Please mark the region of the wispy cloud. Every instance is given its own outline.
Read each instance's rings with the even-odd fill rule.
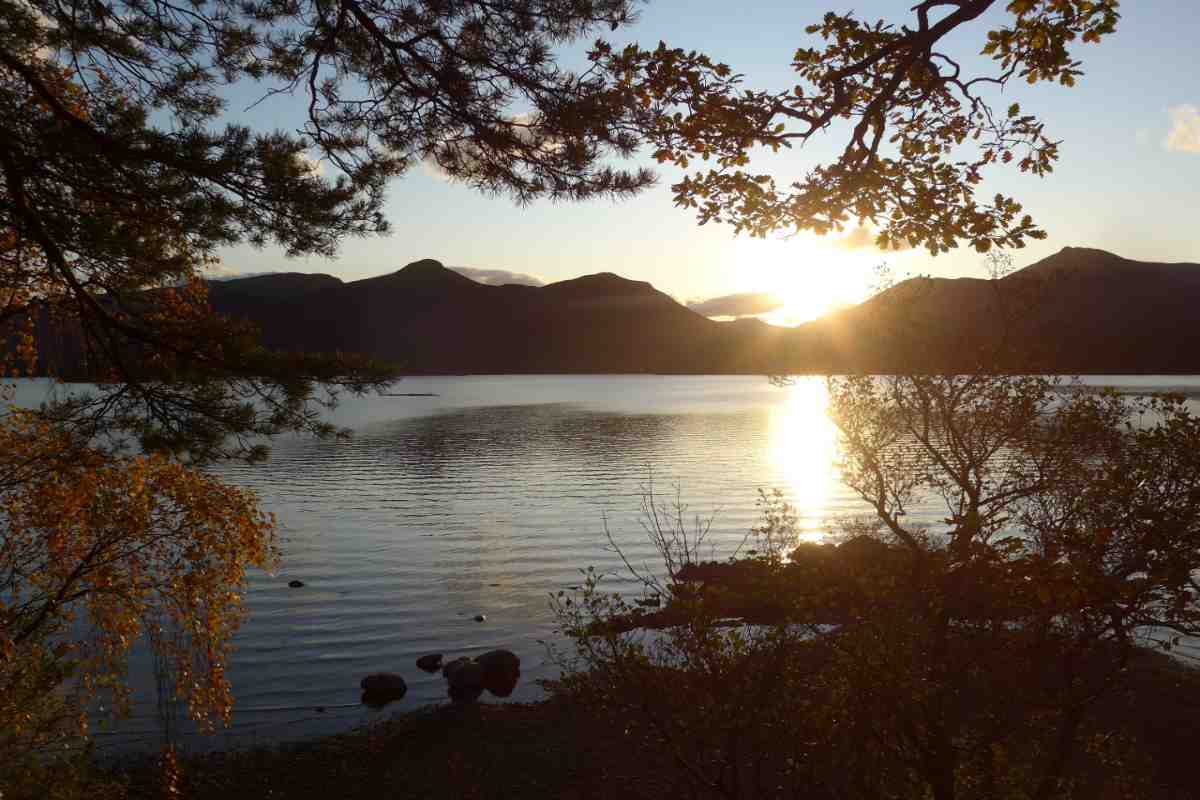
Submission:
[[[1200,154],[1200,106],[1185,104],[1170,108],[1169,112],[1172,118],[1172,125],[1164,143],[1168,150],[1178,152],[1196,153]]]
[[[528,274],[496,269],[481,269],[465,267],[449,267],[454,271],[479,283],[491,285],[516,284],[534,286],[545,286],[545,281],[536,276]]]
[[[777,310],[783,306],[782,300],[771,293],[758,292],[732,294],[701,300],[692,300],[687,303],[688,308],[706,317],[734,317],[753,316]]]

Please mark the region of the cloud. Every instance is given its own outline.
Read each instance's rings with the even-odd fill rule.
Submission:
[[[515,284],[533,286],[545,286],[545,281],[536,276],[528,274],[496,269],[480,269],[464,267],[449,267],[454,271],[479,283],[490,285]]]
[[[868,249],[884,252],[876,244],[876,232],[867,226],[859,225],[852,229],[844,236],[833,240],[833,245],[838,248],[849,251]],[[887,252],[893,252],[911,249],[913,244],[903,239],[898,245],[894,242]]]
[[[763,292],[730,294],[702,300],[689,301],[686,307],[700,314],[709,317],[732,317],[753,316],[777,310],[783,306],[782,300],[773,294]]]
[[[1200,153],[1200,108],[1194,105],[1186,104],[1170,108],[1173,124],[1165,139],[1165,145],[1168,150],[1177,152]]]

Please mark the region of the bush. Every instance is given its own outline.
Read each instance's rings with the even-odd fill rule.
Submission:
[[[578,597],[558,598],[556,610],[575,651],[556,690],[627,730],[631,742],[670,753],[680,792],[713,797],[908,798],[1140,797],[1145,770],[1125,737],[1092,720],[1096,704],[1129,681],[1128,663],[1142,645],[1171,649],[1180,637],[1200,631],[1193,572],[1200,567],[1200,424],[1180,398],[1131,399],[1042,378],[1000,376],[903,376],[831,380],[831,412],[842,434],[843,479],[875,510],[874,519],[843,522],[839,545],[801,545],[784,557],[780,542],[795,541],[793,513],[779,495],[766,497],[758,552],[722,563],[697,564],[681,530],[654,538],[670,568],[665,579],[642,578],[663,599],[662,611],[647,612],[609,592],[593,571]],[[945,526],[935,530],[911,525],[908,510],[933,498],[945,504]]]

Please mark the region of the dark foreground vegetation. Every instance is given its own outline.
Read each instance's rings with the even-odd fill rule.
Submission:
[[[643,596],[627,599],[606,589],[605,577],[589,570],[582,591],[555,599],[561,625],[574,647],[563,658],[565,694],[669,755],[691,796],[731,798],[891,798],[949,800],[1151,797],[1180,750],[1175,735],[1194,724],[1173,715],[1195,704],[1175,695],[1181,680],[1162,660],[1200,632],[1196,575],[1200,567],[1200,423],[1180,398],[1127,398],[1033,377],[905,375],[830,380],[830,413],[841,434],[841,478],[874,513],[841,522],[840,544],[797,544],[795,512],[779,494],[762,497],[763,516],[752,549],[727,562],[703,561],[709,526],[648,497],[645,527],[665,562],[661,575],[629,568],[644,586]]]
[[[631,720],[598,713],[595,705],[561,689],[547,702],[531,704],[445,706],[412,712],[363,730],[293,746],[209,755],[181,761],[176,786],[179,795],[197,800],[280,798],[547,798],[690,797],[691,777],[652,728],[630,724]],[[1071,772],[1077,773],[1080,797],[1179,800],[1200,796],[1190,752],[1200,732],[1200,671],[1164,654],[1142,651],[1130,663],[1125,688],[1100,702],[1086,735],[1096,746],[1080,754]],[[144,768],[112,778],[112,796],[149,799],[167,796],[160,768]]]

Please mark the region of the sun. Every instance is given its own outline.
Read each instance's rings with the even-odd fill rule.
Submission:
[[[739,239],[736,246],[736,256],[742,283],[750,291],[765,291],[775,296],[782,303],[779,308],[763,317],[765,321],[775,324],[792,326],[815,319],[843,306],[860,302],[869,295],[875,265],[869,254],[843,250],[832,241],[813,236],[798,235],[789,238]]]

